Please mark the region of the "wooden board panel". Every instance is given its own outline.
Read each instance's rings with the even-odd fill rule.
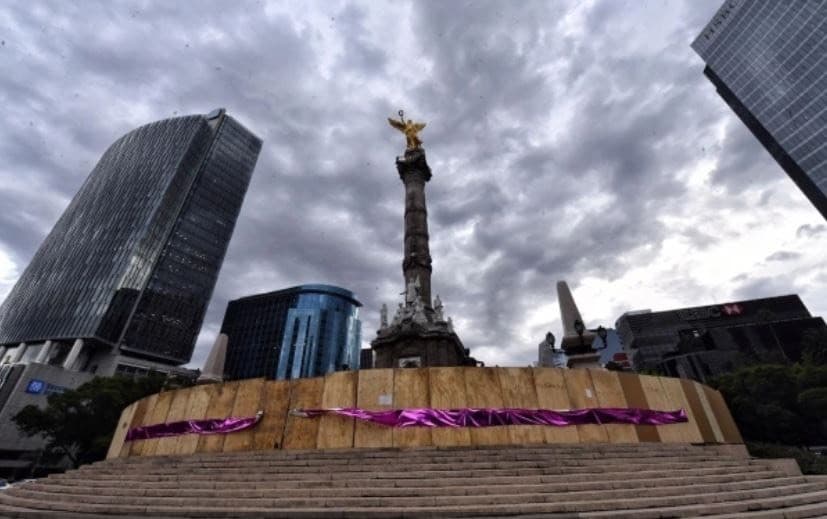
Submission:
[[[264,378],[259,378],[255,379],[241,380],[231,413],[231,416],[240,418],[255,416],[257,412],[261,409],[262,391],[264,386]],[[259,425],[257,424],[254,428],[227,434],[223,446],[223,452],[244,451],[252,450],[254,441],[255,428]]]
[[[502,393],[496,368],[487,368],[469,367],[467,368],[455,368],[462,371],[465,380],[466,390],[466,407],[475,408],[503,408]],[[471,445],[486,445],[509,444],[509,436],[506,426],[494,426],[481,428],[470,428]]]
[[[345,371],[329,374],[325,378],[322,400],[322,408],[350,408],[356,406],[357,371]],[[354,437],[354,419],[335,415],[325,415],[320,418],[317,442],[317,448],[323,449],[328,448],[348,448],[353,447]]]
[[[465,382],[462,370],[458,368],[449,367],[429,368],[429,376],[431,407],[438,409],[460,408],[467,407],[467,403]],[[471,445],[471,439],[469,428],[436,428],[431,431],[433,445],[446,446]]]
[[[428,408],[430,403],[429,372],[428,368],[395,369],[394,374],[394,408]],[[409,428],[393,428],[393,445],[397,447],[415,447],[432,445],[432,433],[429,427],[413,427]]]
[[[358,371],[357,407],[369,410],[382,410],[393,409],[394,369],[370,369]],[[391,447],[393,443],[393,430],[389,427],[358,420],[355,426],[354,447]]]
[[[573,408],[578,409],[598,407],[598,403],[589,371],[585,369],[569,369],[563,371],[563,374],[570,399]],[[578,425],[577,428],[581,444],[582,443],[608,442],[609,440],[605,426],[599,425]]]
[[[682,408],[686,410],[689,421],[685,423],[675,424],[669,426],[679,434],[683,442],[690,443],[702,443],[703,439],[695,414],[683,390],[681,379],[676,378],[662,377],[661,382],[665,393],[671,403],[671,410]]]
[[[319,423],[319,418],[307,418],[288,414],[283,443],[283,449],[312,449],[316,447]],[[289,410],[305,408],[321,408],[324,378],[322,377],[303,379],[295,379],[290,381],[290,397]]]
[[[712,443],[716,441],[710,425],[709,419],[699,397],[694,385],[694,381],[685,379],[680,379],[681,386],[697,426],[703,442],[708,443]]]
[[[149,417],[148,424],[152,425],[165,423],[170,408],[176,391],[167,391],[158,394],[158,398],[153,409],[148,414]],[[142,455],[145,456],[151,456],[155,455],[160,438],[145,440]]]
[[[262,402],[262,408],[264,412],[262,419],[255,429],[253,449],[260,450],[280,449],[282,446],[290,400],[290,381],[284,380],[269,380],[264,383]]]
[[[622,387],[616,372],[597,369],[589,370],[597,399],[599,407],[608,408],[625,408],[629,407],[624,396]],[[609,424],[605,426],[610,443],[638,443],[639,439],[634,425],[626,424]]]
[[[652,408],[646,398],[639,375],[630,373],[618,373],[617,375],[623,391],[627,406],[631,408],[648,409]],[[655,426],[647,425],[635,426],[636,433],[640,442],[660,442],[660,436]]]
[[[149,413],[154,407],[159,394],[154,394],[139,400],[130,428],[148,425]],[[146,440],[138,440],[125,443],[124,448],[121,453],[120,457],[133,456],[141,456]]]
[[[538,408],[561,411],[573,408],[568,394],[562,369],[554,368],[533,368],[533,376],[537,397]],[[579,443],[579,435],[576,427],[572,426],[557,427],[547,426],[542,428],[546,443]]]
[[[535,409],[539,408],[532,369],[528,368],[491,368],[496,370],[501,389],[503,406],[509,408],[526,408]],[[506,427],[510,442],[518,444],[535,443],[544,443],[545,439],[543,432],[543,426],[531,425]]]
[[[169,423],[187,419],[188,403],[192,392],[190,388],[184,388],[172,391],[173,397],[166,420]],[[176,448],[179,437],[167,437],[160,438],[157,444],[155,452],[156,455],[169,455],[174,453]]]
[[[714,413],[722,431],[725,443],[741,444],[745,443],[732,417],[724,398],[720,392],[711,388],[705,386],[705,390],[707,394]]]
[[[221,384],[215,384],[216,389],[216,393],[210,404],[204,417],[206,419],[223,419],[227,418],[231,415],[236,396],[240,383],[239,381],[234,381]],[[225,435],[221,434],[210,434],[199,437],[196,452],[200,453],[204,452],[213,453],[222,451],[225,439]]]
[[[715,443],[724,443],[724,436],[720,426],[710,403],[705,390],[706,386],[696,382],[693,382],[697,394],[706,416],[709,422],[713,437],[712,442]]]
[[[218,393],[219,385],[213,384],[201,385],[192,387],[185,419],[190,419],[197,420],[204,419],[211,404],[217,397]],[[196,434],[187,434],[178,437],[173,453],[177,455],[185,455],[195,453],[199,443],[200,436]]]
[[[123,450],[125,437],[129,429],[138,404],[138,402],[134,402],[123,409],[118,423],[115,429],[107,454],[106,459],[110,459],[119,457],[122,450]]]
[[[652,409],[659,410],[673,410],[675,406],[666,394],[661,381],[661,377],[642,375],[638,375],[640,379],[646,398]],[[680,443],[685,441],[680,431],[679,425],[671,424],[669,425],[657,426],[657,429],[662,443]]]

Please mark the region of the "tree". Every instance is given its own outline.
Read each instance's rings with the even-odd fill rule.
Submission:
[[[806,364],[817,365],[827,365],[827,332],[823,329],[808,329],[802,335],[802,339],[801,343],[802,349],[802,362]]]
[[[45,454],[52,455],[57,453],[66,455],[75,467],[104,458],[122,411],[129,404],[148,395],[156,393],[164,388],[166,379],[163,375],[156,374],[134,379],[120,376],[112,377],[98,377],[73,390],[49,396],[45,409],[32,405],[24,407],[13,419],[20,431],[28,437],[42,435],[46,441]]]

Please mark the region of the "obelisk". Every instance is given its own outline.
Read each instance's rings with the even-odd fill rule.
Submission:
[[[557,292],[564,332],[561,343],[561,347],[568,357],[568,368],[600,368],[599,359],[601,355],[591,347],[596,337],[593,332],[586,330],[582,317],[575,303],[569,287],[565,281],[557,281]]]
[[[404,234],[402,269],[405,287],[404,302],[399,304],[391,324],[384,319],[371,346],[375,353],[374,368],[476,365],[476,361],[471,357],[455,332],[450,318],[445,319],[442,303],[438,296],[432,302],[431,293],[432,260],[430,255],[425,186],[432,176],[418,132],[425,128],[425,123],[416,123],[409,119],[406,122],[400,110],[400,120],[387,119],[392,126],[405,134],[407,146],[403,156],[396,158],[396,169],[405,188]]]

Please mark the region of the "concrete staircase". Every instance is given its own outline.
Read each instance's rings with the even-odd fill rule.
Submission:
[[[100,462],[0,492],[0,517],[247,517],[472,517],[493,516],[661,518],[698,516],[784,518],[827,517],[827,477],[803,477],[792,460],[751,460],[737,447],[648,444],[626,445],[587,444],[398,449],[369,449],[249,452],[166,457],[125,458]]]

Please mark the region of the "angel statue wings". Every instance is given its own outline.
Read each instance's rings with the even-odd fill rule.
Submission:
[[[404,113],[401,109],[398,113],[400,117],[400,121],[389,118],[387,119],[391,126],[404,133],[406,138],[407,150],[421,149],[422,142],[417,133],[426,127],[426,123],[416,123],[409,119],[405,122]]]

